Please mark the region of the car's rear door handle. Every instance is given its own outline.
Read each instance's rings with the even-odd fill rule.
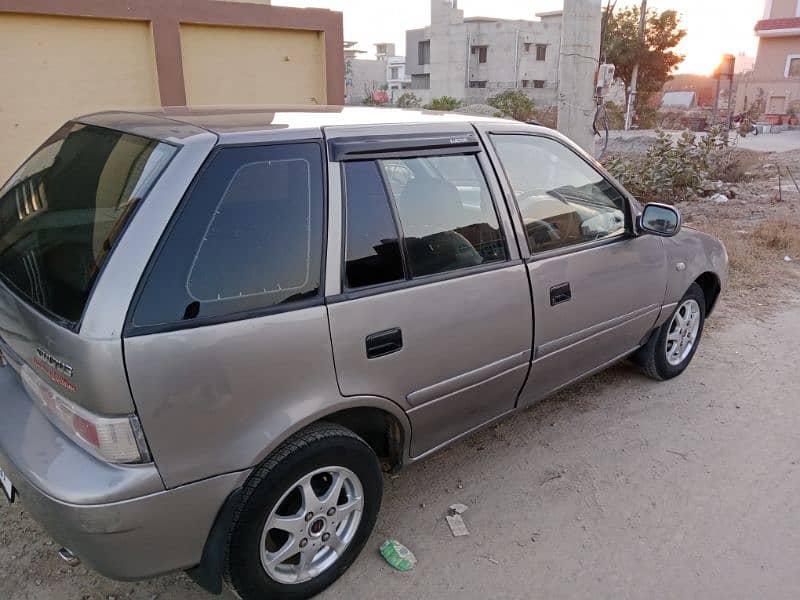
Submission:
[[[366,353],[368,359],[376,358],[400,351],[403,346],[402,332],[400,328],[394,328],[374,333],[367,336],[366,341]]]
[[[570,284],[567,282],[550,288],[550,299],[551,307],[571,300],[571,291]]]

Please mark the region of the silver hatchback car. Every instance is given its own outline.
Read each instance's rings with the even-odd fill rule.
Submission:
[[[94,114],[70,121],[43,144],[0,191],[0,483],[9,499],[18,497],[60,545],[65,558],[83,561],[104,575],[128,581],[183,569],[210,592],[220,592],[225,581],[243,598],[307,598],[333,583],[353,562],[372,530],[382,500],[382,472],[400,468],[619,360],[630,358],[656,379],[677,377],[690,363],[727,276],[727,252],[717,239],[682,227],[676,209],[654,203],[643,208],[594,161],[553,130],[509,121],[390,109],[322,107],[312,109],[212,110]]]

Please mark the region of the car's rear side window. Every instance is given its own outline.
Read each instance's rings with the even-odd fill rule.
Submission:
[[[95,280],[134,209],[141,202],[176,150],[173,146],[155,140],[85,124],[69,123],[45,142],[0,191],[0,277],[30,302],[69,325],[75,325],[81,318]]]
[[[196,181],[148,276],[134,315],[133,326],[142,327],[217,319],[310,300],[320,296],[324,207],[324,178],[320,145],[314,143],[220,148]]]

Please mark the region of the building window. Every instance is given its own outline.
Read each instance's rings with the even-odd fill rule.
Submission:
[[[800,78],[800,55],[789,55],[787,58],[785,73],[786,78]]]
[[[411,79],[411,89],[430,89],[430,74],[412,74]]]
[[[483,80],[471,80],[469,83],[469,87],[472,88],[486,88],[487,86],[487,81]]]
[[[418,42],[418,65],[425,65],[430,64],[430,40]]]
[[[544,80],[522,80],[522,88],[530,88],[543,89],[546,83]]]
[[[529,54],[533,45],[532,43],[527,43],[527,42],[523,44],[524,48],[524,52]]]
[[[478,56],[478,63],[486,63],[488,55],[488,46],[472,46],[471,53]]]
[[[536,61],[545,61],[547,52],[547,46],[544,44],[536,44]]]
[[[391,67],[390,70],[390,79],[394,80],[399,79],[399,67]]]

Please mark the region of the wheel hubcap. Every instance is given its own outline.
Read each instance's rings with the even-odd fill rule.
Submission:
[[[306,582],[316,577],[333,565],[347,548],[356,534],[363,512],[363,490],[360,480],[352,471],[343,467],[333,466],[315,470],[297,481],[285,492],[267,517],[261,537],[260,549],[262,566],[271,578],[281,583],[293,584]]]
[[[666,342],[666,361],[673,366],[678,366],[689,356],[695,346],[699,332],[701,316],[700,306],[696,300],[688,299],[680,306],[674,315],[670,324]]]

